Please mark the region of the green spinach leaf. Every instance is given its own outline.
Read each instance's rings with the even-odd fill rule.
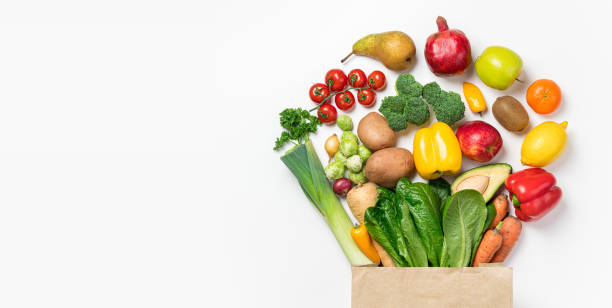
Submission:
[[[400,267],[404,267],[408,266],[408,262],[398,253],[397,242],[395,232],[389,222],[386,215],[385,210],[380,207],[376,206],[366,209],[364,217],[364,222],[370,236],[380,244],[390,256],[393,260],[396,266]]]
[[[440,205],[443,205],[442,201],[443,201],[451,195],[451,187],[450,185],[445,179],[441,178],[436,178],[438,179],[430,180],[428,183],[431,187],[434,192],[438,195],[440,201]],[[442,212],[442,208],[440,208],[440,212]]]

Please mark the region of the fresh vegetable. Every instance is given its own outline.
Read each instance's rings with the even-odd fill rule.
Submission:
[[[338,179],[343,177],[345,172],[344,164],[340,162],[336,161],[331,161],[325,168],[325,175],[330,179]]]
[[[356,88],[366,87],[367,83],[367,78],[363,70],[359,69],[354,69],[349,72],[348,77],[348,82],[349,86]]]
[[[452,195],[444,202],[442,218],[442,226],[444,237],[444,243],[446,247],[446,254],[442,257],[441,266],[458,267],[466,267],[470,265],[473,256],[478,245],[484,229],[487,213],[485,202],[480,193],[474,190],[462,190]]]
[[[451,185],[452,194],[464,189],[474,189],[482,193],[485,202],[488,202],[495,194],[501,185],[502,186],[512,171],[511,165],[503,163],[498,163],[494,164],[491,164],[478,167],[466,171],[457,177]]]
[[[345,178],[340,178],[336,180],[335,179],[333,186],[332,186],[335,193],[340,196],[344,196],[351,190],[352,186],[352,184],[350,180]]]
[[[497,121],[506,129],[510,131],[517,132],[522,130],[528,126],[529,122],[529,117],[526,111],[520,102],[513,97],[509,96],[504,96],[497,98],[492,107],[492,112]]]
[[[462,31],[455,29],[449,30],[446,20],[442,17],[438,16],[436,21],[439,32],[433,34],[428,37],[425,47],[425,57],[430,70],[436,75],[442,77],[456,75],[463,73],[471,63],[472,59],[471,54],[471,49],[469,41]]]
[[[405,178],[401,178],[396,187],[397,205],[401,214],[400,225],[402,233],[405,238],[408,245],[408,256],[406,259],[411,267],[427,267],[428,263],[427,252],[425,246],[422,241],[417,229],[410,210],[410,205],[405,195],[409,193],[406,190],[411,184],[409,180]]]
[[[400,74],[396,80],[395,87],[397,94],[401,96],[418,97],[422,97],[423,86],[415,80],[413,75],[406,73],[402,73],[404,74]]]
[[[506,180],[505,185],[511,197],[515,209],[515,213],[518,218],[524,221],[531,221],[538,220],[552,210],[558,203],[562,195],[562,190],[557,186],[555,177],[550,173],[540,168],[530,168],[515,173],[509,176]]]
[[[372,153],[367,147],[362,144],[360,144],[358,148],[358,154],[362,160],[364,162],[368,160]]]
[[[347,202],[348,206],[356,220],[362,225],[364,221],[364,215],[367,208],[374,206],[378,197],[378,193],[376,185],[372,183],[366,183],[362,185],[358,185],[354,187],[348,192],[347,197]]]
[[[380,61],[389,69],[397,71],[401,71],[407,69],[414,60],[416,51],[413,40],[405,33],[398,31],[392,31],[388,32],[371,34],[364,37],[358,41],[353,45],[351,53],[340,61],[345,62],[352,54],[370,57]]]
[[[343,71],[339,69],[333,69],[329,71],[328,71],[325,76],[325,80],[326,84],[331,91],[337,92],[343,90],[346,86],[348,81],[347,77]]]
[[[345,157],[349,158],[358,153],[358,145],[356,141],[351,139],[342,139],[340,145],[340,150]]]
[[[312,101],[316,103],[320,103],[331,95],[328,87],[324,84],[320,83],[315,83],[309,90],[309,95]]]
[[[332,157],[338,152],[340,144],[340,141],[336,134],[331,135],[326,141],[324,145],[324,147],[329,157],[329,161],[331,161]]]
[[[351,236],[357,245],[364,254],[375,264],[380,264],[380,257],[377,252],[373,245],[365,224],[361,224],[360,226],[355,228],[351,229]]]
[[[520,221],[514,217],[510,216],[503,220],[500,230],[502,237],[502,243],[500,248],[495,254],[491,260],[492,263],[497,263],[505,261],[505,260],[511,251],[519,237],[522,229],[522,225]]]
[[[423,88],[423,98],[432,106],[436,119],[449,125],[453,125],[464,117],[465,110],[465,106],[461,99],[460,95],[451,91],[443,91],[436,82],[427,83]]]
[[[337,107],[341,110],[346,111],[351,109],[355,104],[355,99],[353,94],[349,91],[345,91],[337,94],[334,97],[335,103]]]
[[[486,206],[487,210],[487,217],[485,221],[485,231],[488,229],[492,229],[496,227],[497,226],[492,224],[497,214],[497,211],[493,202],[489,202]]]
[[[457,129],[456,134],[462,153],[470,159],[479,162],[488,162],[497,154],[503,145],[503,141],[501,136],[497,129],[484,121],[471,121],[463,124]]]
[[[400,178],[409,176],[414,169],[414,163],[412,153],[406,149],[402,148],[386,148],[381,150],[374,152],[367,161],[365,167],[365,176],[371,181],[381,186],[389,188],[394,188],[397,182]]]
[[[286,143],[290,142],[296,144],[301,144],[309,140],[309,134],[316,132],[317,128],[321,123],[317,117],[312,116],[308,111],[300,108],[290,109],[289,108],[284,110],[280,113],[280,125],[286,130],[282,132],[280,137],[276,139],[275,143],[274,150],[280,150]]]
[[[310,202],[314,205],[324,218],[341,247],[347,258],[352,265],[363,265],[374,264],[361,251],[352,239],[349,232],[353,228],[353,224],[334,192],[325,174],[324,170],[313,146],[311,141],[309,140],[291,149],[281,157],[281,161],[287,166],[297,179],[303,191]]]
[[[529,105],[536,113],[543,114],[547,114],[551,113],[557,109],[561,102],[562,96],[561,90],[557,84],[553,81],[548,79],[540,79],[532,83],[527,90],[526,99]]]
[[[432,189],[438,196],[441,204],[447,198],[451,195],[451,187],[449,183],[444,179],[440,177],[440,178],[429,180],[428,183],[429,185]],[[442,208],[441,207],[440,212],[442,212]]]
[[[508,206],[508,200],[505,194],[500,194],[494,199],[492,203],[495,209],[495,214],[494,218],[490,223],[488,226],[489,229],[494,229],[508,214],[509,207]]]
[[[373,105],[375,101],[375,94],[372,90],[368,89],[359,89],[357,93],[357,99],[360,104],[366,107],[369,107]]]
[[[493,257],[495,253],[499,250],[502,244],[502,236],[499,230],[501,227],[501,222],[498,227],[491,230],[486,231],[484,235],[476,252],[473,263],[473,267],[478,267],[482,263],[489,263]]]
[[[384,88],[386,84],[386,78],[384,74],[380,71],[376,70],[377,71],[374,71],[368,75],[368,87],[373,90],[380,90]]]
[[[341,163],[343,165],[347,164],[346,163],[347,157],[342,154],[342,152],[338,151],[334,156],[334,161]]]
[[[389,127],[395,131],[400,131],[408,127],[408,123],[419,125],[424,124],[430,117],[429,109],[426,103],[419,97],[411,97],[404,95],[398,96],[388,96],[383,99],[379,111],[383,114],[387,121]]]
[[[337,117],[337,113],[336,108],[326,102],[318,107],[317,115],[320,122],[328,124],[331,124],[335,122]]]
[[[393,210],[393,214],[389,214],[385,211],[386,209],[390,211],[393,203],[391,200],[379,199],[375,207],[371,207],[366,210],[364,218],[366,227],[371,237],[379,243],[389,255],[393,261],[394,265],[400,267],[406,267],[409,265],[407,260],[401,254],[407,255],[407,246],[401,232],[400,226],[396,216],[392,215],[398,212]],[[378,205],[384,202],[386,206]]]
[[[376,151],[394,146],[396,142],[396,136],[392,129],[387,124],[387,122],[383,116],[375,112],[370,112],[359,121],[357,132],[359,138],[367,148],[373,151]]]
[[[365,176],[365,171],[363,168],[362,170],[358,172],[354,172],[350,170],[349,169],[348,176],[349,178],[353,183],[358,184],[362,184],[367,182],[368,180]]]
[[[346,162],[346,166],[349,170],[350,171],[354,172],[358,172],[362,169],[363,165],[363,161],[359,155],[355,154],[348,158]]]
[[[434,179],[444,175],[450,175],[455,174],[460,170],[462,157],[460,147],[457,139],[452,129],[448,125],[443,122],[436,122],[429,128],[423,128],[417,131],[414,138],[413,148],[414,152],[414,163],[419,174],[425,179]]]
[[[526,165],[537,167],[542,167],[551,163],[561,156],[567,145],[567,134],[565,130],[568,123],[565,121],[559,124],[551,121],[546,121],[533,128],[527,135],[522,143],[521,152],[521,162]]]
[[[347,115],[339,115],[337,119],[337,123],[338,127],[344,131],[351,131],[353,127],[353,123],[351,117]]]
[[[483,95],[481,91],[477,86],[473,84],[468,82],[463,82],[463,93],[467,103],[469,107],[472,112],[482,114],[482,112],[486,110],[487,106],[486,107],[486,102]]]
[[[488,86],[500,90],[505,90],[514,82],[521,72],[523,63],[519,55],[507,48],[499,46],[490,46],[485,49],[475,62],[475,70],[480,79]]]
[[[359,141],[358,137],[353,133],[350,131],[344,131],[341,136],[340,141],[341,139],[341,142],[346,140],[358,143]]]

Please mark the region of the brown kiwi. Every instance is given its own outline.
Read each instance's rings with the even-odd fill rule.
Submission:
[[[497,121],[507,130],[517,132],[522,130],[529,125],[529,117],[525,109],[520,102],[511,96],[503,96],[498,98],[497,98],[492,107],[492,112]]]

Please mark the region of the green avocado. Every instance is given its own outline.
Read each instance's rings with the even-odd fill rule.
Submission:
[[[494,195],[501,185],[503,185],[506,179],[512,173],[512,166],[505,163],[496,163],[474,168],[463,173],[455,179],[451,186],[451,193],[453,194],[460,190],[469,189],[474,189],[480,192],[483,196],[485,202],[488,202]]]

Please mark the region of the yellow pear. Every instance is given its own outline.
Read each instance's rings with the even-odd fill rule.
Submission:
[[[372,34],[366,36],[356,42],[353,46],[353,51],[340,62],[346,61],[352,54],[370,57],[378,60],[384,64],[389,70],[400,71],[407,69],[414,60],[416,51],[414,43],[410,36],[400,31],[391,31],[387,32]]]

